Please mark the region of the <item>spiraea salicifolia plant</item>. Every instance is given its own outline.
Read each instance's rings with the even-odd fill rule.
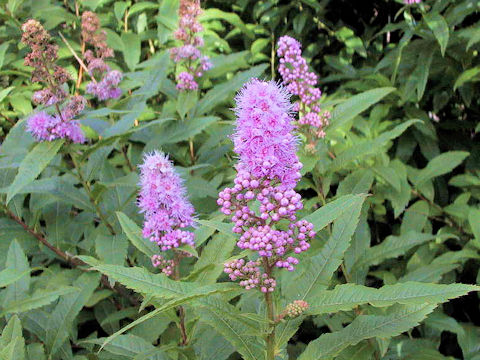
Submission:
[[[56,63],[58,59],[58,47],[53,41],[50,35],[38,21],[31,19],[22,25],[23,36],[22,41],[25,45],[29,46],[32,51],[25,56],[25,65],[33,68],[32,81],[41,83],[45,88],[37,91],[33,94],[32,100],[39,105],[55,107],[52,115],[44,111],[39,111],[28,118],[27,128],[37,141],[51,141],[57,139],[67,139],[76,143],[84,142],[85,138],[78,122],[74,119],[85,107],[85,99],[80,95],[69,96],[67,83],[70,79],[68,72]]]
[[[86,92],[96,97],[100,100],[116,99],[121,96],[122,92],[118,85],[122,79],[123,75],[120,71],[111,69],[106,60],[114,57],[114,51],[107,44],[105,31],[101,30],[100,25],[100,21],[97,15],[90,11],[85,11],[82,15],[81,30],[82,41],[84,45],[82,49],[87,66],[88,73],[93,80],[86,85]],[[89,46],[93,48],[85,51],[85,46]]]
[[[325,137],[325,132],[324,128],[329,124],[330,114],[328,111],[322,111],[319,103],[322,94],[321,90],[317,87],[318,77],[314,72],[310,71],[307,61],[302,55],[302,46],[300,42],[289,36],[283,36],[278,40],[277,47],[277,54],[279,58],[279,65],[278,70],[288,91],[293,95],[297,96],[298,98],[294,105],[294,111],[298,112],[298,123],[305,134],[309,144],[314,144],[317,139]]]
[[[254,79],[245,85],[236,98],[236,130],[233,138],[235,151],[239,157],[234,187],[224,189],[219,195],[218,204],[222,206],[222,212],[227,215],[231,215],[234,223],[233,232],[240,235],[237,245],[240,249],[249,250],[255,253],[256,260],[238,259],[225,263],[225,271],[233,281],[240,280],[240,285],[248,289],[257,289],[265,294],[269,320],[274,323],[276,317],[273,300],[270,294],[276,289],[275,270],[283,268],[293,272],[299,261],[295,256],[307,250],[310,246],[309,241],[316,236],[312,224],[304,220],[298,220],[296,214],[302,207],[301,196],[294,189],[301,176],[300,171],[302,167],[296,154],[298,140],[293,133],[292,105],[287,91],[272,81],[267,82]],[[273,327],[266,339],[268,348],[268,359],[273,359],[275,331]],[[255,203],[260,204],[256,212]]]
[[[175,171],[172,163],[165,154],[156,151],[150,154],[145,155],[143,163],[140,167],[140,184],[141,189],[139,194],[138,205],[145,217],[143,236],[158,245],[162,254],[172,249],[175,254],[173,259],[167,259],[163,256],[158,254],[153,255],[152,260],[153,266],[159,269],[169,277],[173,274],[175,266],[179,267],[178,260],[186,253],[178,249],[183,245],[195,246],[194,235],[191,231],[182,230],[194,225],[194,208],[188,200],[180,177]]]
[[[198,79],[202,76],[204,72],[210,69],[212,65],[208,57],[202,54],[200,49],[204,44],[203,38],[199,34],[203,29],[202,25],[198,22],[198,18],[202,11],[200,4],[200,0],[180,0],[179,13],[179,20],[178,27],[174,34],[175,39],[183,44],[170,50],[171,57],[180,71],[176,78],[177,82],[177,88],[181,91],[198,90]]]
[[[198,1],[161,0],[111,1],[0,1],[0,167],[0,359],[11,360],[327,360],[476,359],[480,334],[476,322],[480,236],[478,127],[478,29],[476,0],[428,0],[406,4],[404,0],[359,2],[320,1],[202,1],[202,16]],[[77,143],[63,127],[80,124],[87,142]],[[21,22],[33,17],[45,26],[29,22],[25,43],[12,40],[14,33],[20,38]],[[211,55],[216,68],[203,74],[201,56]],[[279,57],[284,84],[272,82]],[[183,47],[175,64],[170,57],[171,45]],[[108,73],[128,70],[123,81],[109,79]],[[29,132],[32,117],[41,113],[39,125]],[[181,71],[192,75],[176,89]],[[330,119],[323,110],[336,107]],[[26,67],[22,58],[32,50]]]

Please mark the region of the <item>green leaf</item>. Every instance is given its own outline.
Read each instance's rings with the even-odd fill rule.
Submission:
[[[440,14],[436,12],[430,12],[424,14],[424,18],[428,26],[432,31],[440,46],[441,50],[442,56],[444,56],[448,44],[449,38],[449,30],[448,25],[444,18]]]
[[[360,157],[368,155],[374,155],[378,153],[380,148],[381,148],[389,141],[398,137],[412,125],[420,120],[409,120],[397,126],[393,129],[382,134],[373,140],[357,142],[351,147],[337,156],[330,167],[330,171],[337,171],[345,167],[345,164],[350,161],[357,159]]]
[[[233,291],[239,289],[233,284],[228,284],[231,286],[223,286],[223,284],[215,284],[211,285],[202,287],[198,287],[187,295],[179,297],[169,301],[156,309],[134,321],[121,329],[107,338],[103,344],[101,348],[103,348],[117,337],[136,326],[143,322],[152,318],[164,312],[175,308],[187,302],[197,299],[213,295],[214,294],[228,292]]]
[[[24,360],[25,356],[25,341],[22,334],[22,325],[19,318],[15,315],[10,318],[10,319],[5,327],[2,332],[2,336],[0,338],[0,359],[5,360]]]
[[[140,38],[138,34],[130,33],[122,33],[121,38],[124,45],[124,49],[123,53],[125,62],[130,70],[133,71],[140,60],[141,50],[141,43]]]
[[[128,238],[136,248],[150,258],[154,255],[158,253],[158,248],[151,242],[143,238],[141,229],[139,227],[135,222],[131,220],[128,216],[121,212],[116,212],[117,217],[122,229]]]
[[[480,74],[480,66],[479,66],[472,68],[465,71],[458,77],[454,85],[454,90],[455,90],[464,84],[468,82],[475,81],[479,81],[480,79],[477,75]]]
[[[201,17],[202,21],[206,21],[218,19],[226,21],[238,28],[249,38],[253,40],[256,37],[252,30],[248,29],[247,27],[238,15],[235,13],[224,12],[224,11],[214,8],[209,8],[204,11]]]
[[[161,137],[152,139],[154,140],[146,146],[151,146],[153,143],[155,147],[163,146],[161,145],[176,143],[187,140],[202,132],[204,130],[209,126],[216,122],[220,120],[218,117],[212,116],[202,116],[191,119],[187,119],[175,121],[170,123],[162,132]]]
[[[8,251],[5,265],[7,269],[13,269],[24,274],[21,278],[8,286],[4,292],[3,305],[5,307],[11,306],[11,305],[23,300],[27,295],[30,285],[31,278],[30,273],[31,270],[29,266],[28,260],[22,248],[16,239],[11,242]]]
[[[351,238],[357,226],[360,213],[366,196],[356,196],[354,203],[348,211],[344,213],[335,221],[332,234],[322,249],[319,254],[315,255],[308,259],[303,259],[294,273],[289,274],[288,280],[282,288],[288,300],[300,299],[308,301],[314,298],[318,292],[328,287],[332,276],[342,262],[344,253],[349,247]]]
[[[173,299],[193,294],[199,291],[209,293],[212,291],[218,291],[223,287],[229,291],[232,284],[228,283],[209,285],[199,288],[198,283],[177,281],[171,279],[162,274],[153,274],[142,268],[136,267],[125,267],[114,265],[101,264],[97,260],[82,255],[81,259],[102,273],[121,283],[125,286],[140,293],[164,299]]]
[[[383,262],[384,260],[397,257],[405,254],[409,250],[414,247],[420,245],[437,238],[437,235],[419,233],[414,231],[409,231],[399,236],[389,236],[380,244],[372,247],[367,250],[365,254],[354,266],[354,268],[361,268],[369,266],[377,265]],[[441,238],[447,238],[452,235],[447,234],[438,235]]]
[[[430,160],[426,167],[419,171],[417,175],[413,177],[413,181],[417,187],[422,185],[427,181],[436,177],[446,174],[450,172],[456,167],[462,163],[465,158],[469,156],[469,153],[464,151],[450,151],[441,154]]]
[[[480,209],[472,208],[469,212],[468,219],[473,233],[476,240],[480,243]]]
[[[384,87],[382,88],[378,88],[366,91],[360,94],[354,95],[347,100],[336,106],[332,114],[328,130],[332,131],[342,126],[373,105],[389,94],[396,90],[394,87]]]
[[[230,304],[222,302],[215,298],[211,298],[208,303],[201,304],[195,311],[198,315],[201,321],[211,326],[229,342],[233,345],[236,350],[241,354],[244,360],[264,360],[263,352],[254,330],[243,321],[240,321],[241,316],[238,310]]]
[[[353,207],[358,206],[359,199],[363,201],[366,195],[345,195],[323,206],[311,214],[307,216],[303,219],[312,223],[316,232],[320,231],[338,218],[345,213],[351,211]]]
[[[233,233],[232,229],[233,227],[231,224],[225,223],[219,221],[207,220],[198,220],[197,222],[203,225],[211,228],[216,230],[223,235],[227,236],[231,238],[238,238],[237,234]]]
[[[8,268],[0,272],[0,287],[4,287],[9,285],[19,280],[30,272],[30,270],[22,271],[18,271],[20,270],[12,268]]]
[[[5,61],[5,55],[10,43],[11,42],[7,41],[0,45],[0,71]],[[3,99],[2,94],[5,90],[10,89],[10,88],[9,88],[2,90],[0,93],[0,103]],[[11,87],[12,90],[14,88],[12,87]]]
[[[337,356],[343,349],[356,344],[363,340],[376,337],[385,338],[396,336],[418,325],[427,315],[433,311],[436,305],[423,304],[412,306],[399,305],[393,307],[387,311],[386,315],[361,315],[354,319],[351,324],[339,331],[322,335],[317,339],[309,343],[306,349],[298,359],[301,360],[327,359]]]
[[[58,297],[75,291],[75,288],[69,287],[63,287],[53,291],[40,290],[23,300],[12,303],[3,308],[2,313],[1,311],[0,316],[11,313],[19,313],[24,312],[44,306],[56,301]]]
[[[138,336],[129,334],[119,336],[110,343],[105,347],[105,351],[117,356],[124,357],[128,357],[129,359],[133,359],[136,356],[149,351],[155,350],[155,347],[144,339]],[[97,344],[99,345],[104,342],[104,338],[100,338],[96,339],[92,339],[83,341],[85,343]],[[155,360],[164,360],[168,359],[160,354],[151,357],[148,359]]]
[[[95,241],[95,246],[96,252],[100,259],[105,263],[119,265],[123,265],[124,262],[127,255],[128,246],[128,242],[126,236],[122,234],[118,235],[98,235]]]
[[[63,140],[56,140],[52,142],[47,142],[47,141],[38,143],[27,155],[21,162],[18,173],[9,188],[6,201],[7,205],[13,197],[24,187],[30,183],[44,170],[60,149],[65,141]]]
[[[341,311],[349,311],[360,305],[369,304],[378,307],[393,306],[395,303],[407,305],[437,304],[445,302],[451,299],[465,295],[471,291],[479,291],[480,287],[472,285],[456,284],[443,285],[413,282],[405,282],[392,285],[386,285],[378,289],[366,287],[361,285],[349,284],[338,285],[332,290],[326,290],[318,293],[316,297],[310,300],[309,305],[308,314],[317,315]]]
[[[159,6],[159,4],[157,4],[150,2],[146,1],[144,2],[136,3],[131,6],[128,11],[128,16],[131,16],[139,12],[145,11],[146,10],[157,9]]]
[[[247,81],[253,77],[259,77],[265,70],[269,66],[266,64],[262,64],[253,67],[250,69],[242,72],[238,72],[233,78],[226,82],[215,86],[215,87],[207,92],[198,103],[195,109],[197,114],[203,114],[211,112],[216,106],[226,102],[231,98],[232,94],[242,87]]]
[[[92,295],[99,283],[100,277],[99,273],[84,273],[73,282],[73,286],[78,290],[68,294],[64,295],[51,313],[46,332],[46,338],[45,342],[51,354],[56,354],[67,339],[72,327],[75,323],[75,319]]]
[[[11,86],[1,90],[0,93],[0,102],[4,100],[3,99],[7,97],[8,95],[15,87]],[[1,45],[0,47],[1,49]]]

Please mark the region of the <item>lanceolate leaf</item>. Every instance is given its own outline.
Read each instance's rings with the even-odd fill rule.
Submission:
[[[471,291],[479,291],[480,287],[471,285],[457,284],[452,284],[446,285],[410,282],[405,282],[392,285],[386,285],[378,289],[366,287],[361,285],[350,284],[338,285],[332,290],[326,290],[318,293],[316,297],[310,300],[308,313],[315,315],[332,312],[351,310],[357,306],[369,303],[374,306],[390,306],[396,303],[407,305],[436,304],[444,302],[450,299],[464,295]]]
[[[125,286],[138,292],[144,294],[164,299],[178,299],[187,296],[192,296],[209,295],[218,292],[235,290],[235,285],[231,283],[224,283],[201,286],[197,283],[185,282],[172,280],[163,274],[153,274],[142,268],[136,267],[125,267],[114,265],[101,264],[89,257],[81,257],[81,259],[91,265],[100,272],[119,282]]]
[[[3,287],[7,286],[15,282],[20,279],[24,276],[28,274],[30,270],[23,271],[19,271],[15,269],[11,268],[9,268],[0,272],[0,288]]]
[[[0,314],[0,316],[11,313],[19,313],[24,312],[44,306],[49,304],[58,299],[59,296],[67,294],[75,291],[75,288],[69,287],[64,287],[57,290],[51,291],[38,291],[22,301],[18,301],[14,303],[10,304],[4,308]]]
[[[464,151],[451,151],[442,154],[436,157],[429,162],[426,167],[419,172],[417,176],[414,177],[413,181],[417,187],[421,185],[427,181],[438,176],[445,174],[449,172],[462,163],[465,158],[470,154]]]
[[[222,303],[216,299],[211,299],[207,302],[201,304],[195,311],[199,316],[201,321],[206,323],[211,326],[236,348],[236,350],[241,354],[243,359],[248,360],[264,360],[261,344],[257,339],[261,338],[255,329],[247,325],[244,321],[240,321],[240,313],[232,306],[226,303]]]
[[[121,212],[117,212],[117,217],[122,228],[128,238],[136,248],[149,257],[152,256],[158,252],[158,248],[151,242],[143,238],[141,230],[136,223],[131,220],[128,216]]]
[[[449,30],[448,25],[444,18],[440,14],[436,12],[432,12],[424,15],[425,20],[428,26],[432,31],[437,40],[440,45],[442,56],[444,55],[448,44],[449,38]]]
[[[51,313],[46,332],[46,345],[52,355],[55,354],[66,340],[76,317],[81,310],[90,298],[97,287],[101,276],[97,273],[84,273],[73,284],[78,290],[63,296],[55,308]]]
[[[300,299],[308,301],[316,296],[319,291],[328,287],[333,274],[341,264],[344,253],[350,244],[351,238],[357,226],[361,209],[366,196],[358,196],[348,212],[341,215],[336,221],[334,225],[332,235],[322,249],[318,254],[309,259],[303,259],[298,268],[293,275],[282,289],[290,300]]]
[[[436,305],[426,304],[409,306],[403,305],[395,306],[388,310],[386,315],[362,315],[357,317],[351,324],[339,331],[323,335],[316,340],[310,342],[306,349],[299,358],[299,360],[312,360],[329,359],[335,356],[348,346],[354,345],[363,340],[375,337],[386,338],[396,336],[418,325],[427,315],[433,311]]]
[[[363,268],[361,267],[376,265],[382,263],[385,259],[394,258],[402,255],[407,251],[412,248],[434,239],[438,236],[435,235],[427,234],[410,231],[400,236],[388,236],[381,244],[374,246],[367,250],[366,254],[354,265],[354,268]],[[448,238],[451,234],[438,235],[442,238]]]
[[[47,142],[47,141],[38,143],[27,155],[21,162],[18,173],[9,188],[6,202],[9,203],[12,198],[24,187],[34,180],[45,168],[55,156],[63,144],[65,140],[56,140],[52,142]]]
[[[368,108],[379,101],[386,96],[397,89],[390,87],[383,87],[385,88],[380,88],[369,90],[357,95],[351,97],[336,107],[332,114],[331,124],[328,128],[328,131],[332,131],[340,127],[345,124],[350,120],[354,118]]]
[[[340,154],[336,158],[331,166],[331,171],[335,171],[340,169],[344,167],[347,162],[356,159],[369,155],[376,154],[382,146],[383,146],[389,141],[396,138],[402,134],[406,129],[419,120],[410,120],[397,126],[393,129],[389,131],[383,133],[375,139],[371,140],[364,141],[359,143],[355,143],[352,147]]]
[[[109,337],[105,341],[103,345],[102,343],[102,348],[112,341],[118,336],[132,328],[147,320],[152,318],[157,315],[161,313],[177,307],[189,301],[201,298],[212,295],[217,293],[221,293],[233,291],[239,289],[233,284],[229,284],[232,286],[226,286],[224,287],[220,284],[216,284],[211,286],[199,287],[198,286],[197,291],[193,291],[189,294],[184,296],[179,297],[169,301],[156,309],[134,321]]]
[[[318,232],[341,216],[343,214],[352,210],[352,208],[358,205],[358,201],[364,198],[365,195],[345,195],[335,200],[320,208],[311,214],[305,217],[304,220],[311,222],[314,226],[315,231]]]

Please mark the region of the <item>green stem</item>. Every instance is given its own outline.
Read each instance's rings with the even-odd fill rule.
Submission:
[[[268,329],[268,333],[265,338],[267,346],[267,355],[266,360],[275,360],[275,329],[276,325],[275,320],[275,312],[274,305],[271,292],[266,292],[264,295],[267,308],[267,315],[269,322]],[[265,271],[270,279],[271,277],[272,269],[267,259],[264,259],[264,265]]]
[[[186,331],[185,322],[185,310],[182,306],[178,306],[179,320],[179,325],[182,339],[181,341],[181,345],[184,346],[188,344],[188,339]],[[175,267],[175,271],[174,276],[175,276],[175,280],[180,280],[180,270],[179,265],[181,257],[179,253],[175,251],[174,256]]]

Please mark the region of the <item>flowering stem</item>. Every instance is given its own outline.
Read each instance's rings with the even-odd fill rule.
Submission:
[[[191,165],[195,165],[195,157],[194,148],[193,139],[190,139],[189,142],[189,148],[191,161]]]
[[[271,292],[267,291],[264,295],[266,304],[267,305],[268,329],[267,328],[268,334],[266,335],[267,351],[267,355],[266,360],[274,360],[275,356],[275,329],[276,325],[275,320],[275,314],[274,305]],[[272,268],[269,263],[268,259],[264,258],[264,265],[265,271],[269,278],[271,278]]]
[[[178,307],[179,317],[179,324],[182,340],[180,344],[184,346],[187,345],[188,341],[185,325],[185,309],[181,306]],[[175,251],[174,254],[175,272],[174,274],[175,280],[180,280],[180,272],[179,265],[181,257],[179,253]]]
[[[90,201],[94,207],[96,212],[100,219],[105,225],[108,229],[112,235],[117,235],[112,225],[110,224],[98,205],[92,194],[91,188],[89,183],[85,179],[82,174],[79,166],[73,153],[69,153],[71,158],[74,166],[77,171],[78,177],[88,196]]]

